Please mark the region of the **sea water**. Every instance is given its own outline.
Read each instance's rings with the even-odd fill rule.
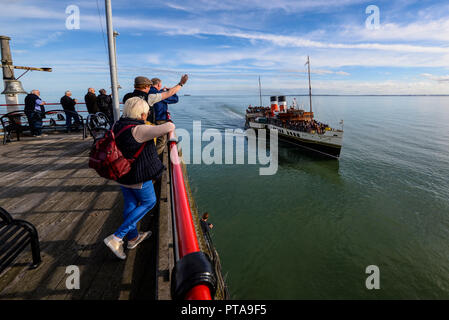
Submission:
[[[318,96],[313,98],[313,109],[316,119],[339,129],[343,118],[344,139],[340,160],[325,159],[314,157],[291,145],[279,143],[279,167],[276,175],[260,176],[258,165],[219,165],[189,164],[187,168],[193,195],[201,213],[207,211],[214,226],[211,232],[214,243],[220,255],[223,269],[233,299],[360,299],[449,298],[449,97],[387,96]],[[259,104],[258,96],[181,96],[178,104],[169,107],[177,127],[191,130],[193,120],[201,120],[203,130],[214,128],[221,130],[244,128],[245,110],[249,104]],[[368,290],[366,283],[371,274],[367,272],[367,266],[378,266],[379,289]],[[300,105],[303,101],[308,110],[308,97],[296,97]],[[269,104],[269,97],[263,97],[265,106]]]

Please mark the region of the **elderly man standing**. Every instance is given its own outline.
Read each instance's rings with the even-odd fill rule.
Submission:
[[[125,95],[123,99],[124,104],[130,97],[139,97],[147,101],[151,109],[153,109],[152,106],[162,100],[168,99],[177,93],[188,80],[188,75],[186,74],[181,77],[181,78],[179,83],[175,86],[168,90],[164,92],[158,93],[151,93],[149,92],[152,85],[152,81],[146,77],[142,76],[135,77],[134,86],[135,90],[132,92]],[[148,121],[154,122],[153,117],[149,117]],[[152,110],[150,110],[150,114],[152,114]]]
[[[76,103],[79,102],[75,99],[71,98],[72,94],[71,91],[67,90],[64,95],[60,100],[60,102],[65,112],[66,116],[66,122],[67,132],[71,131],[72,122],[72,118],[74,119],[75,125],[75,131],[79,131],[79,128],[81,125],[80,119],[78,114],[75,108]]]
[[[97,100],[96,102],[97,97],[95,94],[95,89],[93,88],[88,88],[88,92],[84,97],[87,109],[89,114],[95,114],[100,111],[99,110],[97,104]]]
[[[168,104],[176,104],[179,100],[177,94],[175,94],[168,98],[154,104],[153,109],[153,121],[158,125],[166,123],[169,118],[168,108]],[[155,94],[164,92],[168,90],[166,87],[162,88],[162,81],[158,78],[151,79],[153,84],[149,92],[151,94]],[[157,137],[156,148],[159,156],[164,150],[165,146],[167,142],[167,135]]]
[[[114,119],[113,114],[113,106],[112,99],[111,95],[107,95],[107,93],[105,89],[100,89],[99,92],[100,93],[97,97],[97,105],[99,109],[99,111],[105,114],[108,118],[111,124],[112,124]]]
[[[24,111],[27,117],[31,132],[32,135],[36,137],[47,136],[46,134],[42,134],[42,119],[45,115],[45,110],[44,106],[46,103],[40,99],[40,90],[32,90],[30,94],[25,97],[25,104]]]

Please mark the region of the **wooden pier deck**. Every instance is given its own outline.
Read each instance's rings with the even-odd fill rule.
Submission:
[[[82,140],[81,135],[51,134],[43,138],[26,138],[22,141],[0,146],[0,205],[12,214],[13,218],[26,220],[34,224],[38,230],[41,249],[42,263],[37,269],[29,270],[28,265],[31,260],[31,252],[27,248],[0,276],[0,299],[157,299],[156,291],[157,267],[155,262],[160,253],[157,226],[159,203],[140,223],[140,230],[153,230],[153,236],[137,248],[126,252],[128,256],[125,261],[118,260],[103,243],[104,238],[115,231],[122,221],[121,214],[123,203],[119,186],[114,182],[100,178],[93,170],[88,168],[88,154],[92,139]],[[78,266],[80,271],[80,289],[66,289],[66,267],[71,265]],[[160,185],[155,189],[160,193]],[[166,269],[171,266],[167,262]]]

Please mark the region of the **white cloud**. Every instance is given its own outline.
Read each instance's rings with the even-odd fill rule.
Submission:
[[[449,82],[449,75],[439,76],[437,76],[432,74],[426,73],[422,73],[421,76],[434,81],[441,82]]]
[[[51,34],[44,38],[36,40],[34,43],[34,47],[36,47],[38,48],[46,45],[51,42],[55,41],[64,33],[59,31],[57,32],[51,33]]]

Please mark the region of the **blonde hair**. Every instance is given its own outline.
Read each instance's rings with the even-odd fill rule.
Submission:
[[[138,97],[133,97],[128,99],[125,103],[123,110],[123,116],[128,118],[135,119],[140,119],[142,114],[147,114],[149,111],[149,107],[148,103],[144,100]]]

